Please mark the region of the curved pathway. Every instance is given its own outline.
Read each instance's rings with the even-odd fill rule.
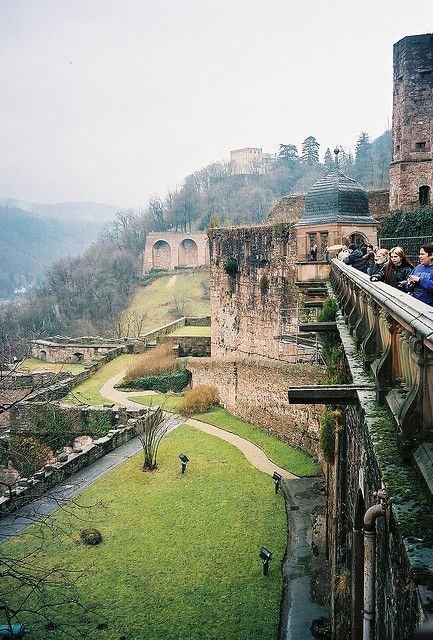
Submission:
[[[244,455],[251,464],[261,471],[271,476],[276,470],[283,478],[290,479],[294,479],[298,477],[286,470],[279,467],[268,458],[262,449],[248,440],[210,424],[191,418],[184,420],[186,424],[204,432],[222,439],[238,448]],[[110,379],[101,387],[100,392],[107,399],[120,405],[135,409],[144,407],[144,406],[129,399],[130,396],[145,395],[153,395],[153,392],[139,391],[123,392],[113,387],[124,377],[126,369],[121,372]]]

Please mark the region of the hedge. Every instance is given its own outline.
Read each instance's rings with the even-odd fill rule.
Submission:
[[[150,375],[143,377],[133,379],[118,385],[123,388],[139,389],[144,390],[152,390],[164,393],[169,391],[180,392],[190,383],[191,378],[191,374],[188,370],[184,369],[183,370],[159,374]]]

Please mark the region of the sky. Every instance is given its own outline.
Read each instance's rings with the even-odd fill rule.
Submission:
[[[277,152],[280,143],[300,145],[311,134],[320,142],[320,155],[337,144],[353,151],[360,131],[368,132],[372,140],[392,125],[392,45],[404,36],[433,32],[433,0],[257,0],[8,0],[0,0],[0,196],[41,202],[94,201],[125,207],[145,207],[151,194],[163,195],[181,185],[183,177],[213,162],[229,158],[230,150],[250,146],[263,148],[264,152]]]

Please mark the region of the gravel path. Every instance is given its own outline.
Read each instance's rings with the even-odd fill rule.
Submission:
[[[283,478],[292,479],[298,477],[279,467],[269,460],[262,449],[249,441],[237,435],[224,430],[212,425],[193,419],[189,419],[185,421],[188,425],[214,436],[218,437],[235,446],[242,452],[251,464],[261,471],[271,476],[276,470]],[[100,393],[109,400],[128,408],[143,408],[143,406],[129,399],[130,395],[146,395],[146,392],[139,391],[133,392],[123,392],[113,387],[124,377],[126,369],[110,379],[102,386]]]

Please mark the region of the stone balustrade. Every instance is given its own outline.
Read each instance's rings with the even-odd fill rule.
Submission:
[[[403,450],[411,453],[420,442],[431,440],[433,433],[433,308],[384,283],[370,281],[368,276],[337,260],[332,260],[330,279],[342,313],[348,325],[367,372],[371,373],[375,382],[378,402],[387,404],[392,413],[399,431]]]

